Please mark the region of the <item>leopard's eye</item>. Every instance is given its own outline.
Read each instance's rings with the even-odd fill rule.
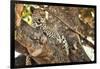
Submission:
[[[40,21],[42,20],[38,19],[37,20],[37,24],[40,25],[41,24]]]
[[[40,19],[37,20],[40,22]]]

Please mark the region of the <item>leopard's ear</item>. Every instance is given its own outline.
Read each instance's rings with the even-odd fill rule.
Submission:
[[[31,6],[30,9],[31,12],[33,13],[35,9],[35,8]]]

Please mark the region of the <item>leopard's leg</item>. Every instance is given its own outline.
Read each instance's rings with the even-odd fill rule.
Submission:
[[[26,65],[32,65],[30,56],[28,54],[26,57]]]

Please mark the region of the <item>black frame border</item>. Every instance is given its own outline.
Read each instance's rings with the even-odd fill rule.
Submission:
[[[71,4],[57,3],[42,2],[38,2],[34,1],[36,2],[32,1],[10,1],[10,33],[11,31],[10,36],[10,50],[11,48],[10,53],[10,68],[26,68],[38,67],[42,67],[55,66],[60,66],[64,65],[62,66],[67,65],[73,65],[88,64],[93,64],[97,62],[97,53],[96,46],[97,48],[96,41],[97,43],[96,38],[97,38],[96,35],[97,36],[96,32],[97,34],[96,28],[97,30],[96,25],[96,21],[97,23],[96,19],[97,15],[96,12],[97,14],[97,9],[96,5],[84,5],[80,4],[82,5],[78,4]],[[77,7],[83,7],[94,8],[95,10],[95,30],[94,28],[95,35],[95,49],[94,47],[95,51],[94,49],[95,56],[94,59],[95,57],[94,61],[86,62],[79,62],[65,63],[51,64],[44,64],[32,66],[33,65],[28,66],[24,66],[24,67],[23,66],[19,67],[15,67],[15,58],[14,60],[15,52],[14,54],[15,50],[14,44],[15,46],[14,42],[15,44],[14,37],[15,23],[15,5],[16,3],[27,4],[32,4],[45,5],[43,4],[47,5],[51,5],[56,6],[57,5],[58,6],[62,6]]]

